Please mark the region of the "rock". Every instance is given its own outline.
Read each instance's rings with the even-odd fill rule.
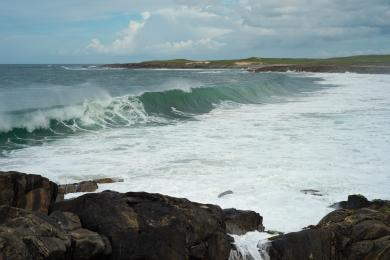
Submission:
[[[348,201],[343,205],[347,208],[333,211],[323,218],[317,225],[305,230],[280,236],[271,242],[269,253],[271,259],[384,259],[390,259],[390,210],[388,201],[372,202],[368,201],[362,196],[353,195],[348,197]]]
[[[344,209],[357,209],[370,206],[370,202],[364,196],[360,195],[349,195],[347,201],[342,201],[338,203],[336,203],[337,206]]]
[[[110,191],[99,193],[93,193],[84,195],[75,199],[54,204],[50,211],[59,210],[73,212],[79,216],[84,227],[107,237],[111,241],[112,253],[109,259],[218,259],[227,259],[231,249],[232,238],[226,234],[224,220],[224,213],[218,206],[191,202],[185,199],[180,199],[158,194],[151,194],[140,192],[119,193]]]
[[[299,191],[302,192],[302,193],[311,195],[316,196],[323,196],[323,194],[321,194],[319,190],[311,189],[304,189]]]
[[[102,178],[100,179],[96,179],[87,181],[83,181],[78,183],[66,184],[59,185],[59,197],[61,198],[57,199],[57,202],[62,201],[65,194],[71,193],[84,192],[93,192],[97,190],[98,188],[98,184],[105,184],[118,182],[122,182],[125,181],[121,178]]]
[[[67,233],[58,226],[55,222],[43,213],[30,211],[5,205],[6,206],[0,206],[0,259],[28,260],[45,259],[66,259],[68,250],[70,249],[71,241]]]
[[[223,192],[218,195],[218,198],[220,198],[227,195],[233,194],[233,191],[229,190],[228,190],[224,192]]]
[[[253,231],[264,231],[264,227],[262,223],[263,218],[257,213],[253,211],[247,211],[239,210],[232,208],[228,209],[223,210],[225,217],[226,230],[228,234],[242,235],[248,232]]]
[[[52,218],[62,229],[66,231],[70,231],[81,228],[82,226],[79,218],[77,215],[70,212],[55,211],[50,214],[50,218]]]
[[[121,178],[102,178],[100,179],[94,179],[93,181],[97,183],[98,184],[105,184],[109,183],[122,182],[125,180]]]
[[[110,254],[111,254],[111,246],[109,240],[95,232],[82,228],[82,226],[79,218],[75,213],[59,211],[55,211],[50,214],[50,218],[56,221],[56,222],[61,228],[69,233],[72,241],[71,259],[77,260],[98,259],[102,259]]]
[[[111,253],[111,247],[109,242],[107,239],[103,239],[98,233],[91,231],[87,229],[79,228],[81,229],[76,229],[70,232],[72,240],[72,248],[73,246],[72,255],[72,259],[77,260],[99,259],[103,259]]]
[[[0,205],[8,205],[14,207],[36,211],[46,212],[46,214],[51,203],[55,202],[58,188],[56,184],[39,175],[21,173],[12,171],[8,172],[0,172]]]
[[[55,211],[50,217],[44,214],[8,206],[0,206],[0,259],[12,259],[19,260],[29,259],[33,260],[38,259],[58,259],[81,260],[106,259],[111,252],[109,241],[95,232],[82,228],[78,217],[72,213]]]
[[[93,192],[97,190],[98,186],[96,182],[94,181],[82,181],[82,182],[70,184],[67,184],[59,185],[59,193],[64,194],[82,192]]]

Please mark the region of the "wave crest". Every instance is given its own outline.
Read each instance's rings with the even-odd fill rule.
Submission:
[[[290,96],[291,94],[313,90],[312,80],[299,79],[280,77],[279,80],[265,81],[258,85],[244,86],[222,86],[198,87],[187,89],[173,89],[156,92],[145,92],[139,96],[127,95],[116,97],[109,97],[92,100],[86,100],[80,104],[69,106],[58,106],[49,108],[7,112],[0,115],[0,148],[5,145],[21,145],[42,142],[78,132],[95,131],[108,128],[125,127],[141,124],[164,124],[176,120],[190,119],[199,114],[210,112],[216,105],[225,103],[254,104],[269,102],[282,96]]]

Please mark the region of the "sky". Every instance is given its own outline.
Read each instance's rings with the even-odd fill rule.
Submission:
[[[198,60],[215,59],[227,59],[251,57],[327,57],[372,54],[390,54],[390,0],[223,0],[140,0],[2,0],[0,11],[0,63],[97,63],[134,62],[143,60],[185,58]]]

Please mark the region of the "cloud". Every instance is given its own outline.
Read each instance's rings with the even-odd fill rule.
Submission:
[[[0,42],[0,55],[13,58],[13,56],[40,57],[46,53],[61,53],[57,50],[66,50],[61,58],[68,58],[65,53],[72,53],[74,49],[87,50],[84,54],[74,55],[82,62],[94,61],[117,62],[137,60],[173,58],[180,57],[196,59],[217,59],[253,56],[290,56],[333,56],[345,53],[385,53],[390,45],[390,0],[314,0],[206,0],[202,1],[182,0],[118,0],[114,1],[96,0],[93,5],[78,0],[59,1],[39,0],[35,1],[21,0],[5,2],[0,10],[0,36],[8,40]],[[31,41],[39,43],[27,47],[25,43]],[[134,17],[135,13],[140,17],[123,20],[123,17]]]
[[[203,38],[205,39],[195,40],[197,41],[191,40],[184,41],[170,42],[166,42],[157,46],[157,48],[161,50],[161,51],[168,52],[182,51],[183,50],[196,48],[200,47],[204,48],[213,49],[215,50],[225,45],[226,44],[210,39],[212,38]]]
[[[100,40],[95,38],[91,40],[91,42],[87,45],[87,49],[92,49],[100,53],[131,54],[135,50],[136,44],[135,40],[137,35],[144,26],[147,20],[150,19],[151,15],[149,12],[142,12],[141,15],[142,19],[139,21],[131,20],[129,23],[127,28],[120,33],[120,37],[114,40],[111,44],[107,45],[102,44]]]

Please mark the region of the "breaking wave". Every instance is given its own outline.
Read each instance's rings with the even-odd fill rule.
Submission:
[[[273,80],[263,82],[256,86],[221,86],[199,87],[188,89],[173,89],[155,92],[145,92],[139,95],[128,95],[91,100],[86,100],[80,104],[68,106],[57,106],[48,108],[32,109],[0,113],[0,147],[9,146],[38,144],[50,140],[81,132],[97,131],[108,128],[127,127],[148,124],[165,124],[180,120],[190,119],[197,115],[209,112],[221,103],[231,102],[241,104],[258,104],[277,100],[283,97],[306,91],[313,90],[313,84],[302,79],[297,79],[284,77],[277,81]]]

